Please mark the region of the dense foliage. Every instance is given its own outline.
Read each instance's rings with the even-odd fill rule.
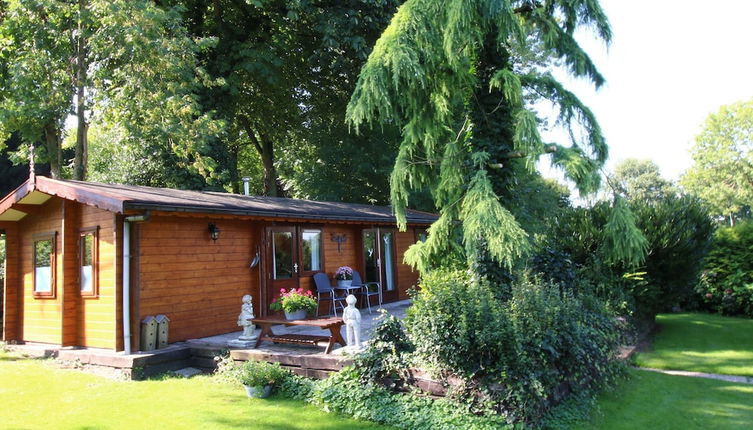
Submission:
[[[519,185],[527,182],[537,160],[544,154],[553,152],[552,161],[583,191],[595,191],[598,185],[598,170],[607,158],[607,148],[599,127],[591,111],[549,73],[555,65],[563,65],[572,75],[590,80],[598,88],[605,80],[572,36],[579,27],[592,29],[599,39],[608,42],[612,36],[608,21],[597,1],[506,2],[406,0],[380,38],[365,65],[348,108],[348,120],[357,127],[397,124],[402,128],[402,140],[391,178],[391,200],[401,225],[405,223],[404,211],[414,190],[429,187],[441,218],[430,228],[427,241],[412,248],[405,258],[424,273],[436,264],[436,256],[461,254],[473,270],[492,271],[479,266],[503,265],[510,269],[529,248],[529,236],[513,214],[508,199],[517,193]],[[539,133],[539,125],[563,126],[572,140],[562,145],[544,143]],[[547,101],[557,107],[558,117],[551,123],[538,117],[534,106],[537,101]]]
[[[730,227],[718,229],[714,236],[712,244],[704,265],[704,270],[701,281],[696,289],[700,303],[704,309],[729,315],[742,315],[753,317],[753,222],[749,221]]]
[[[714,224],[700,199],[670,193],[650,200],[630,199],[627,203],[635,216],[637,228],[646,239],[647,256],[641,265],[632,265],[609,259],[604,251],[603,230],[609,225],[609,211],[606,202],[598,203],[590,208],[574,208],[566,213],[552,233],[550,246],[560,254],[548,254],[551,261],[555,255],[560,257],[548,265],[556,276],[545,273],[541,276],[561,277],[571,263],[575,269],[578,288],[590,291],[606,300],[610,307],[621,314],[651,321],[658,312],[671,310],[675,306],[684,306],[692,302],[693,293],[714,229]]]
[[[463,384],[455,387],[455,395],[473,411],[498,414],[510,421],[530,421],[538,419],[552,406],[560,402],[571,390],[593,394],[600,388],[610,384],[621,368],[615,362],[616,348],[621,338],[617,320],[598,300],[589,295],[563,291],[558,286],[536,281],[523,281],[514,285],[511,299],[506,302],[498,300],[487,283],[472,279],[463,271],[450,272],[437,270],[425,276],[406,320],[407,341],[413,346],[396,355],[382,347],[383,360],[390,363],[408,363],[430,371],[441,379],[460,378]],[[383,382],[382,374],[373,370],[388,367],[372,357],[366,362],[359,362],[364,375],[379,375],[370,383]],[[413,349],[408,360],[404,355]],[[399,373],[391,371],[393,378]]]

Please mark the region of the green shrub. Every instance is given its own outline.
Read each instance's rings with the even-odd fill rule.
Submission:
[[[270,386],[275,387],[283,381],[289,372],[281,368],[279,363],[269,363],[261,361],[249,360],[240,365],[239,381],[242,385],[249,386]]]
[[[647,288],[643,290],[645,296],[635,295],[639,310],[652,316],[660,312],[670,311],[673,306],[688,303],[692,298],[705,257],[709,250],[714,231],[714,224],[709,214],[697,198],[690,196],[675,196],[671,195],[654,202],[632,202],[631,207],[637,218],[637,225],[648,240],[650,252],[645,262],[645,266]]]
[[[415,297],[405,322],[409,336],[416,348],[415,355],[422,367],[442,373],[450,373],[467,378],[477,377],[490,373],[504,373],[508,364],[514,361],[518,351],[510,322],[500,302],[486,283],[472,281],[466,272],[437,270],[423,276],[420,291]]]
[[[400,320],[380,309],[381,315],[380,320],[376,326],[369,341],[369,347],[363,352],[355,356],[354,363],[361,373],[365,382],[374,382],[393,387],[400,385],[408,378],[407,370],[410,366],[410,353],[414,351],[414,346],[409,341]]]
[[[444,272],[436,271],[423,278],[421,288],[405,321],[410,340],[415,346],[414,358],[418,367],[432,370],[441,377],[457,376],[466,382],[456,394],[474,411],[494,410],[509,420],[531,422],[536,420],[573,390],[589,395],[612,383],[622,367],[616,361],[615,354],[621,338],[617,320],[601,301],[590,295],[561,290],[560,285],[534,281],[524,281],[513,285],[511,299],[507,302],[498,301],[486,283],[471,280],[465,272]]]
[[[705,260],[704,272],[696,289],[699,301],[704,309],[729,315],[742,315],[753,317],[753,220],[735,226],[718,229],[714,236],[710,251]]]
[[[216,380],[223,383],[238,384],[249,386],[261,386],[270,385],[274,387],[279,387],[288,378],[292,376],[290,372],[280,367],[279,363],[270,363],[252,360],[246,361],[239,365],[233,361],[229,354],[224,354],[215,358],[217,362],[217,370],[215,373]]]
[[[471,413],[466,406],[447,399],[435,399],[410,393],[396,393],[382,386],[370,383],[363,384],[363,376],[356,368],[348,367],[327,379],[316,383],[310,401],[327,411],[335,412],[358,419],[371,421],[403,429],[418,430],[486,430],[511,428],[501,416],[490,414],[480,415]]]

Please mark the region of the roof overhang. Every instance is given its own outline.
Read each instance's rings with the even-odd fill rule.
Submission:
[[[77,185],[39,176],[29,179],[15,190],[0,200],[0,221],[14,222],[23,219],[26,215],[36,213],[38,208],[54,196],[82,203],[118,213],[123,213],[124,207],[124,199],[114,195],[101,192],[93,193]]]

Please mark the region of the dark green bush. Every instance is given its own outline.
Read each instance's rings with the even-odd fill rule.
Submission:
[[[387,386],[394,387],[402,384],[408,377],[407,371],[410,366],[410,353],[414,351],[414,346],[409,341],[400,320],[382,310],[381,319],[376,326],[369,341],[369,347],[363,352],[355,356],[354,362],[366,382],[380,383]]]
[[[704,309],[729,315],[745,315],[753,318],[753,220],[735,226],[718,229],[715,235],[708,255],[705,260],[703,276],[696,289],[699,301]]]
[[[580,285],[590,285],[590,290],[609,303],[610,308],[639,319],[652,320],[656,313],[669,310],[675,305],[688,303],[692,298],[703,259],[707,252],[713,231],[713,223],[707,212],[695,197],[668,195],[659,200],[649,201],[630,200],[630,208],[635,216],[637,226],[648,241],[650,251],[641,267],[628,267],[620,263],[610,262],[605,256],[601,247],[601,232],[607,223],[609,208],[606,203],[599,203],[590,208],[574,208],[563,216],[551,235],[552,246],[570,256]],[[544,278],[556,280],[557,269],[556,265],[548,272],[538,271],[544,273]]]
[[[370,383],[363,383],[363,376],[356,368],[348,367],[327,379],[316,383],[310,401],[328,411],[335,412],[358,419],[371,421],[403,429],[416,430],[487,430],[511,428],[501,416],[491,414],[481,415],[470,413],[466,407],[448,399],[434,399],[409,393],[396,393],[382,386]]]
[[[614,315],[607,310],[601,301],[590,295],[564,291],[556,284],[526,281],[514,285],[509,302],[498,301],[486,283],[471,280],[466,272],[434,272],[423,279],[421,290],[415,298],[406,323],[410,339],[415,346],[415,359],[418,367],[432,369],[440,376],[457,376],[465,381],[464,401],[470,404],[473,410],[483,411],[490,407],[511,421],[533,422],[573,390],[590,395],[613,381],[621,367],[617,364],[615,355],[620,339],[620,329]]]
[[[647,287],[644,291],[647,296],[636,296],[640,310],[648,314],[670,311],[673,306],[688,303],[693,295],[704,259],[708,251],[714,231],[714,224],[709,214],[698,199],[690,196],[677,196],[669,195],[658,201],[650,202],[631,202],[631,208],[636,215],[638,226],[649,242],[650,251],[645,263],[645,267]]]
[[[515,360],[518,350],[510,321],[491,289],[485,282],[475,282],[469,279],[467,272],[436,270],[423,277],[420,291],[415,297],[405,322],[409,336],[416,348],[415,355],[423,367],[441,373],[450,373],[467,378],[472,378],[488,373],[505,373],[507,364]]]

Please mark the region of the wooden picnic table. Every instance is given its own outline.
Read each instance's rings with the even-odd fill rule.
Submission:
[[[325,349],[325,354],[329,354],[336,343],[338,343],[342,346],[346,346],[346,343],[342,337],[340,329],[344,323],[341,317],[329,317],[322,318],[295,320],[290,320],[275,318],[256,318],[250,319],[251,322],[261,327],[261,332],[254,347],[258,347],[262,341],[270,341],[276,343],[301,344],[317,346],[318,342],[327,341],[328,343]],[[330,336],[321,335],[285,334],[277,335],[273,333],[272,328],[274,325],[297,326],[307,326],[318,327],[324,330],[330,330]]]

